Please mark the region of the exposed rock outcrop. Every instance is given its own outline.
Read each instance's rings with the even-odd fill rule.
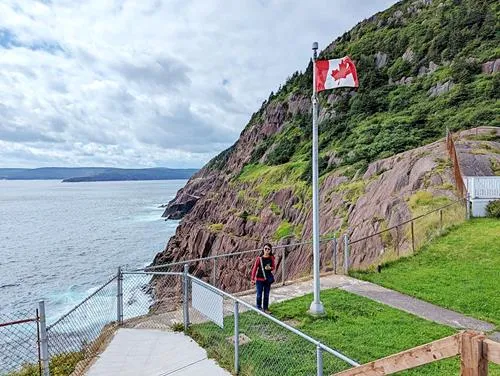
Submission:
[[[444,94],[448,92],[453,88],[454,84],[452,81],[446,81],[446,82],[437,84],[431,88],[430,88],[428,92],[431,97],[436,96],[438,96]]]
[[[388,55],[385,53],[379,51],[375,56],[375,64],[378,69],[382,68],[385,66],[386,66],[388,59]]]
[[[491,74],[500,72],[500,59],[496,59],[496,60],[489,61],[481,65],[482,71],[482,73]]]
[[[312,237],[312,215],[309,201],[300,206],[300,200],[291,188],[274,191],[266,197],[261,197],[247,184],[242,184],[204,168],[179,193],[166,210],[189,204],[192,196],[199,197],[191,210],[187,213],[164,251],[155,256],[154,264],[161,264],[258,248],[265,241],[273,240],[276,229],[284,221],[294,224],[297,230],[295,241]],[[320,193],[321,205],[321,234],[331,234],[340,230],[349,232],[352,240],[411,219],[412,215],[407,201],[416,191],[427,190],[436,195],[454,198],[452,174],[444,139],[425,146],[371,163],[360,180],[354,181],[346,176],[332,174],[322,181]],[[221,287],[236,291],[249,287],[248,276],[252,255],[242,257],[224,258],[219,261],[216,278]],[[364,267],[378,259],[384,247],[384,239],[377,237],[352,247],[352,267]],[[469,165],[474,165],[474,171],[491,172],[490,157],[476,152],[485,141],[466,140],[460,144],[461,158]],[[305,244],[289,250],[287,261],[289,276],[297,276],[310,269],[311,261],[311,248]],[[191,266],[191,272],[200,277],[207,278],[212,276],[211,263],[199,263]],[[227,163],[237,169],[249,156],[232,154]],[[405,236],[393,240],[399,249],[407,249],[411,245]],[[249,142],[258,135],[252,132],[242,136],[235,150],[243,148],[242,141]],[[282,108],[269,112],[269,117],[278,118],[284,116]],[[241,214],[249,208],[249,202],[254,204],[254,218]],[[331,256],[325,245],[322,250],[323,267]],[[490,147],[500,149],[499,142],[491,141]],[[219,224],[220,230],[213,231],[212,224]],[[270,127],[269,122],[264,120],[263,127]],[[281,262],[280,252],[277,263]],[[462,135],[474,134],[470,132]]]

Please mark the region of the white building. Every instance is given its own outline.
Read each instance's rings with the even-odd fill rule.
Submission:
[[[486,207],[489,202],[500,199],[500,176],[466,176],[464,180],[469,195],[471,206],[471,214],[475,217],[486,217]]]

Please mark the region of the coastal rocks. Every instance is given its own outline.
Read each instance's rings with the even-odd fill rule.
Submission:
[[[179,203],[175,203],[171,205],[167,205],[167,207],[162,216],[167,219],[176,220],[180,219],[192,209],[196,203],[198,199],[192,199]]]
[[[441,95],[446,93],[450,91],[453,87],[454,86],[453,82],[449,80],[443,83],[439,83],[429,89],[428,94],[432,97]]]

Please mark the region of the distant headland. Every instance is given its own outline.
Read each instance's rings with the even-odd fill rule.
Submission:
[[[160,168],[130,169],[99,167],[77,167],[73,168],[51,167],[45,168],[26,169],[22,168],[0,168],[0,180],[62,180],[62,182],[86,182],[109,181],[126,181],[149,180],[166,180],[189,179],[198,169],[182,169]]]

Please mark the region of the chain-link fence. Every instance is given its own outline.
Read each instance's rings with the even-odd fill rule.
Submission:
[[[182,324],[183,320],[182,302],[182,274],[177,272],[156,272],[152,273],[132,272],[124,272],[122,281],[123,299],[123,316],[122,323],[125,327],[134,328],[163,329],[173,329],[178,330],[183,328]]]
[[[52,376],[78,375],[83,373],[85,369],[106,344],[116,327],[117,317],[117,276],[114,276],[69,312],[47,327],[48,347],[48,353],[50,360],[50,372]]]
[[[413,254],[431,240],[442,234],[448,229],[465,221],[467,217],[467,209],[464,200],[458,200],[415,217],[407,221],[400,223],[378,232],[359,239],[352,239],[348,241],[348,269],[350,265],[361,265],[364,257],[367,257],[367,253],[372,253],[368,256],[373,259],[372,265],[378,265],[406,256]]]
[[[41,375],[41,369],[39,351],[39,320],[38,309],[31,311],[19,311],[14,313],[4,314],[0,314],[0,376],[36,376]]]

